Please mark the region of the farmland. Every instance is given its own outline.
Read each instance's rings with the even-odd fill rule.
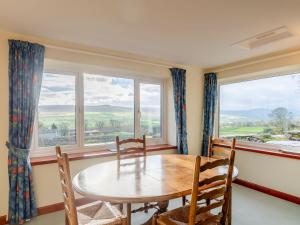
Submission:
[[[84,140],[85,144],[91,144],[109,142],[113,142],[118,134],[122,138],[134,137],[134,116],[133,109],[127,108],[114,108],[109,110],[105,107],[106,110],[101,109],[101,111],[91,110],[84,113],[84,131],[85,129]],[[65,145],[71,145],[76,143],[76,128],[75,108],[71,109],[70,108],[64,112],[55,109],[46,111],[41,109],[38,118],[39,116],[39,145],[44,147],[58,144]],[[141,132],[149,137],[160,137],[160,116],[159,111],[146,109],[144,113],[142,113],[141,124]]]
[[[246,111],[231,111],[221,112],[220,118],[219,133],[221,137],[231,138],[235,137],[241,140],[248,141],[263,143],[275,142],[279,143],[283,141],[287,146],[289,142],[300,141],[299,137],[300,125],[300,120],[298,115],[292,116],[291,112],[284,108],[277,108],[272,111],[268,111],[263,109],[252,110]]]

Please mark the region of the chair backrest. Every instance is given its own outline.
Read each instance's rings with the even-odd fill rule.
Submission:
[[[230,198],[230,194],[232,182],[232,178],[234,165],[235,151],[231,150],[229,158],[226,158],[211,160],[201,166],[201,157],[197,156],[195,164],[194,176],[190,208],[189,217],[189,225],[194,225],[197,216],[204,219],[198,224],[209,224],[209,222],[213,222],[225,225],[228,213],[229,204]],[[205,172],[208,170],[215,169],[220,166],[226,166],[228,169],[226,174],[225,174],[198,180],[202,177],[201,174],[205,177]],[[210,217],[200,216],[216,208],[220,208],[219,213]],[[203,206],[197,206],[199,201],[205,201],[206,204]]]
[[[76,210],[74,193],[72,187],[72,182],[70,173],[69,160],[67,154],[61,152],[61,149],[58,145],[56,148],[56,153],[58,165],[59,174],[64,202],[65,212],[66,218],[66,222],[68,222],[68,225],[78,225],[77,210]]]
[[[144,134],[143,137],[144,138],[131,138],[123,140],[120,140],[119,136],[116,137],[116,138],[117,158],[120,159],[123,157],[137,156],[141,155],[145,156],[146,154],[146,138]],[[134,145],[142,145],[140,146],[132,146]]]
[[[228,158],[230,155],[230,151],[234,149],[235,149],[236,141],[236,140],[234,137],[231,141],[224,139],[213,138],[212,135],[209,140],[208,155],[209,157],[218,158],[224,158],[224,157]]]

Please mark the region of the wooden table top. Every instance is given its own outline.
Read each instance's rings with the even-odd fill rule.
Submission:
[[[134,158],[110,161],[98,164],[90,167],[82,171],[75,176],[73,180],[73,186],[76,192],[84,196],[89,198],[117,203],[132,203],[155,202],[168,200],[184,196],[191,193],[195,156],[189,155],[177,155],[173,154],[169,155],[156,155]],[[217,168],[200,174],[200,180],[204,178],[226,173],[227,169],[224,167]],[[213,160],[212,158],[202,157],[201,164]],[[237,167],[235,168],[233,178],[237,177],[238,173]]]

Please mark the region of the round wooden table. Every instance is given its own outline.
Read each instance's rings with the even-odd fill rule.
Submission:
[[[136,203],[159,202],[165,202],[171,199],[177,198],[191,194],[194,168],[195,156],[189,155],[184,155],[167,154],[163,155],[155,155],[104,162],[90,167],[78,173],[73,180],[73,186],[76,192],[83,196],[97,200],[107,201],[113,203]],[[227,168],[223,167],[219,167],[213,170],[210,170],[200,174],[200,179],[223,174],[227,172]],[[214,159],[205,157],[201,157],[201,165]],[[234,178],[238,175],[238,171],[235,167],[233,176]]]

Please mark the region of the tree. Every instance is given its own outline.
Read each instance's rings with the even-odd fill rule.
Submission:
[[[112,128],[116,129],[120,129],[121,125],[121,121],[112,119],[111,118],[110,123],[112,127]]]
[[[103,130],[104,124],[104,122],[102,121],[97,121],[95,125],[96,125],[97,130],[100,131],[102,128]]]
[[[59,128],[59,132],[62,137],[67,137],[65,136],[69,135],[69,127],[67,123],[62,123]]]
[[[279,107],[272,110],[272,111],[269,115],[272,121],[274,126],[277,128],[280,133],[282,133],[286,130],[287,130],[292,117],[292,113],[287,110],[287,109],[283,107]]]
[[[57,127],[55,123],[54,122],[51,126],[51,130],[57,130]]]

